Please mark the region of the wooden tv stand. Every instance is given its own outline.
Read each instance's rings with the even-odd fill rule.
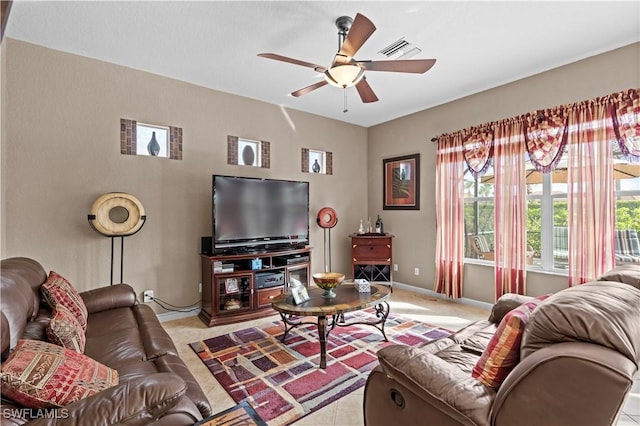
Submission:
[[[311,276],[311,246],[299,249],[289,249],[227,255],[201,255],[202,291],[202,308],[198,317],[208,326],[221,325],[259,318],[275,314],[271,306],[271,298],[286,291],[292,278],[297,280],[308,287]],[[225,269],[221,270],[215,266],[225,265]],[[256,263],[260,264],[260,269],[252,269],[257,267]]]

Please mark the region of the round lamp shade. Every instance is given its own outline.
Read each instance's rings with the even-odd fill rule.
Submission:
[[[96,231],[106,236],[127,236],[135,233],[142,227],[146,218],[143,205],[136,197],[127,193],[117,192],[113,192],[102,195],[93,203],[90,213],[90,217],[92,224]]]

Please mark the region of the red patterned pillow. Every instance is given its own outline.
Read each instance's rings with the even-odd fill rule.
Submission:
[[[119,378],[118,372],[80,353],[57,346],[47,342],[32,340],[21,339],[7,360],[2,366],[0,375],[2,395],[28,408],[50,408],[64,406],[90,396],[118,384]]]
[[[506,314],[500,323],[496,331],[472,371],[472,376],[484,384],[497,390],[511,371],[518,363],[520,359],[520,347],[523,330],[533,311],[548,295],[544,295],[524,303]]]
[[[64,277],[53,271],[51,271],[46,282],[41,286],[42,294],[53,310],[56,306],[61,305],[65,307],[73,313],[80,324],[83,330],[86,330],[88,314],[84,302],[78,292]]]
[[[46,328],[46,333],[50,342],[68,349],[76,350],[75,351],[83,354],[86,342],[86,337],[83,329],[73,313],[62,305],[58,305],[54,311],[51,319]]]

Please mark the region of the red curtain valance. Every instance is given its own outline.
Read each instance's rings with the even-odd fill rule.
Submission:
[[[491,159],[493,155],[494,136],[493,129],[489,128],[482,129],[476,128],[469,132],[464,132],[463,141],[463,152],[464,158],[472,175],[476,178],[484,174],[491,164]]]
[[[614,129],[621,152],[631,161],[631,157],[640,158],[640,97],[638,91],[634,90],[630,90],[627,92],[621,93],[614,109],[613,113]]]
[[[542,110],[525,116],[525,145],[531,162],[536,170],[546,173],[551,172],[556,166],[563,154],[567,139],[567,118],[563,109],[558,108],[554,109]]]
[[[536,111],[522,115],[467,128],[463,130],[441,135],[438,140],[445,136],[462,134],[464,159],[470,171],[475,178],[483,175],[492,163],[495,142],[494,138],[495,130],[498,126],[515,123],[523,124],[526,149],[533,165],[537,170],[547,173],[555,168],[565,150],[569,130],[568,117],[571,111],[594,103],[608,105],[612,108],[613,127],[621,152],[631,161],[638,161],[640,157],[640,89],[630,89],[593,99]]]

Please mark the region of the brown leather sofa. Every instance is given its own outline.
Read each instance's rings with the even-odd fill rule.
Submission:
[[[365,387],[364,402],[365,424],[369,426],[397,424],[408,425],[554,425],[599,426],[615,424],[640,366],[640,290],[633,286],[637,279],[628,277],[619,282],[598,281],[562,290],[541,302],[533,312],[523,331],[520,349],[520,360],[496,391],[472,377],[472,370],[505,314],[531,298],[515,295],[505,295],[495,305],[488,320],[475,322],[449,337],[418,347],[391,345],[378,351],[379,365],[370,373]],[[606,279],[621,278],[616,274],[610,274]],[[631,273],[639,277],[640,267]]]
[[[195,379],[179,356],[175,346],[150,307],[137,303],[135,292],[128,284],[117,284],[80,293],[89,313],[87,322],[85,354],[99,362],[118,371],[120,384],[64,407],[64,413],[40,412],[36,410],[21,410],[19,405],[3,397],[0,421],[1,426],[18,424],[41,425],[59,424],[70,425],[111,425],[115,424],[138,425],[158,424],[163,425],[190,425],[211,414],[210,404]],[[2,361],[21,338],[47,341],[45,331],[51,312],[46,302],[40,300],[40,286],[47,280],[47,273],[37,261],[26,258],[9,258],[1,261],[0,309]],[[24,418],[33,413],[36,419]]]

